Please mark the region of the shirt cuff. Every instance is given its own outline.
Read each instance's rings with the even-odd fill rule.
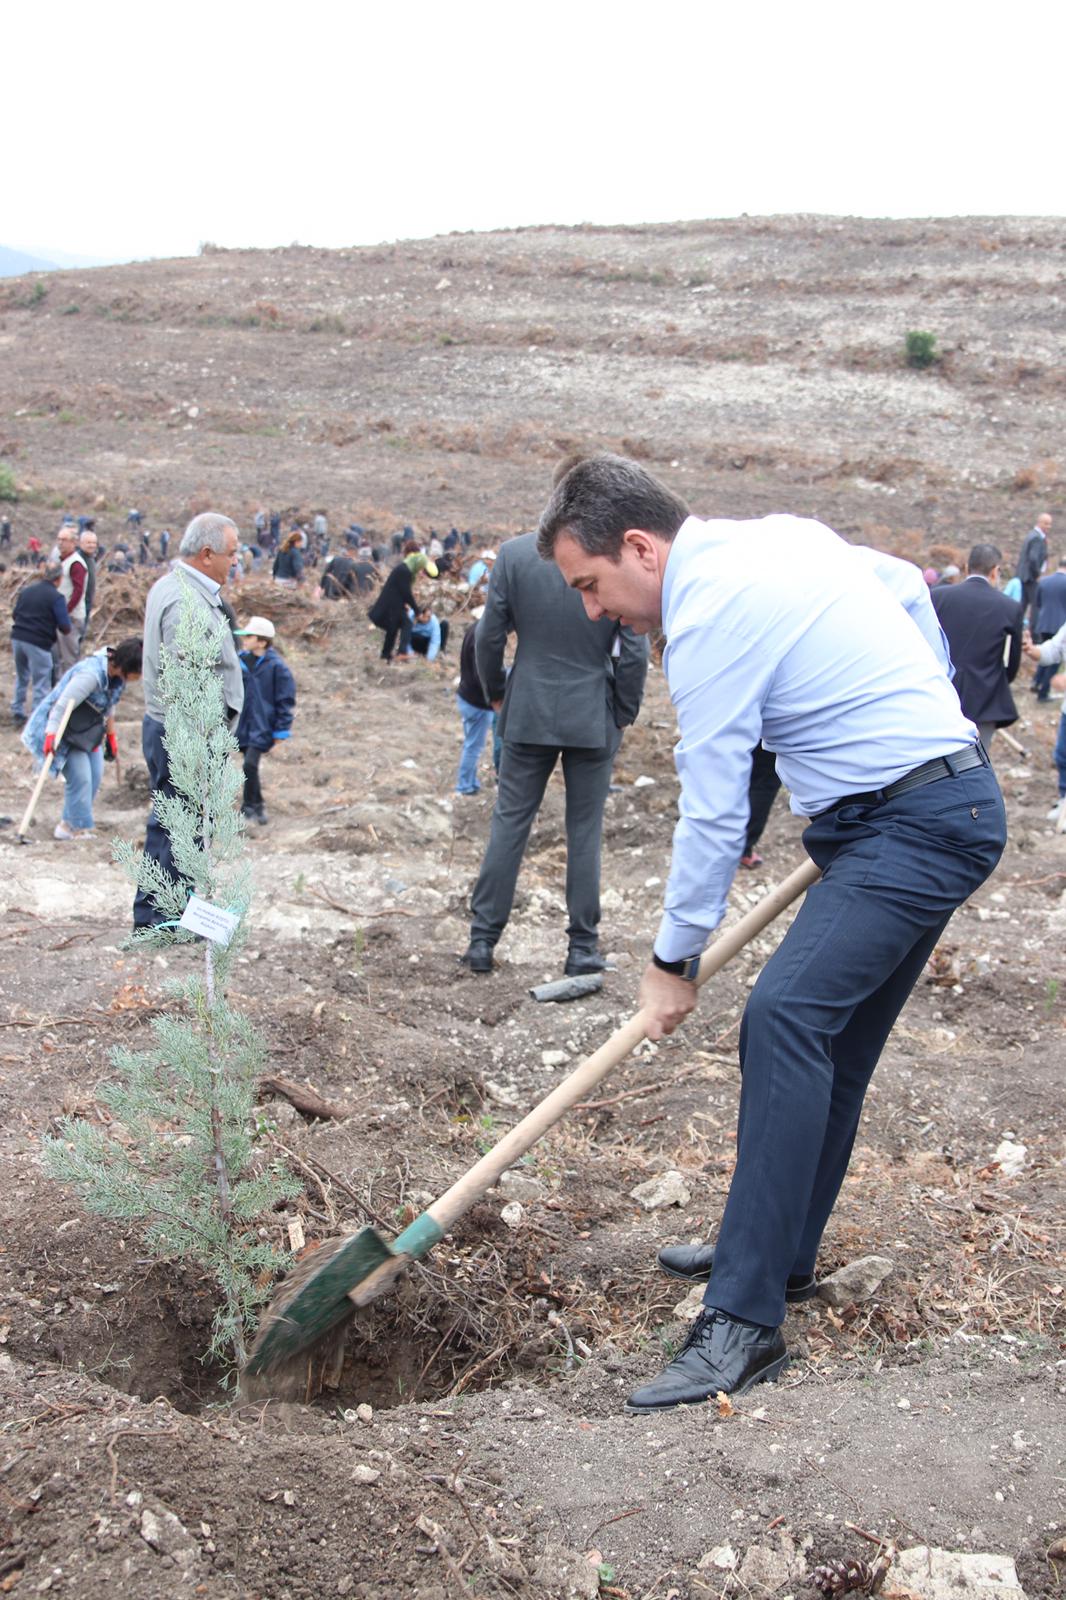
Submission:
[[[677,961],[701,954],[707,943],[711,931],[676,919],[665,911],[653,944],[654,951],[663,961]]]

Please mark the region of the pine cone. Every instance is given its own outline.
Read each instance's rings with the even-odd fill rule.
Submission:
[[[806,1582],[825,1596],[837,1596],[860,1590],[869,1590],[874,1574],[869,1564],[859,1559],[850,1558],[846,1559],[834,1559],[819,1565],[809,1574]]]

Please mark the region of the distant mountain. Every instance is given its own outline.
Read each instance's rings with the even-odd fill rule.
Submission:
[[[55,270],[57,262],[39,258],[23,252],[0,245],[0,277],[14,276],[33,271]]]

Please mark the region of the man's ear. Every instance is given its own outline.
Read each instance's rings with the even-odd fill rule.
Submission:
[[[653,535],[641,529],[632,528],[626,530],[622,536],[622,544],[630,549],[638,558],[642,567],[647,571],[658,570],[658,554],[656,548],[657,541]]]

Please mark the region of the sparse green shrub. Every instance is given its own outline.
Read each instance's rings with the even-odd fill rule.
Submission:
[[[4,463],[0,463],[0,501],[16,501],[18,497],[16,481],[12,469]]]
[[[49,291],[49,285],[46,280],[39,278],[35,280],[28,297],[28,304],[31,306],[37,306],[45,299]]]
[[[80,313],[80,306],[75,303],[71,303],[62,309],[61,314],[65,316],[75,315]]]
[[[300,1186],[257,1147],[256,1092],[264,1055],[261,1042],[246,1018],[227,1004],[225,982],[240,946],[250,891],[242,828],[235,804],[242,777],[231,757],[236,745],[228,729],[215,663],[220,647],[202,608],[186,596],[173,652],[164,651],[160,683],[174,797],[156,796],[157,813],[171,840],[175,866],[183,882],[169,878],[156,863],[121,842],[114,853],[131,878],[147,890],[168,921],[137,934],[130,943],[150,949],[192,944],[203,954],[198,971],[169,983],[170,1008],[152,1020],[153,1046],[137,1053],[120,1047],[110,1057],[119,1080],[99,1086],[97,1096],[115,1118],[110,1128],[72,1116],[62,1121],[59,1138],[45,1140],[44,1159],[51,1176],[75,1186],[89,1210],[143,1226],[146,1247],[157,1257],[195,1262],[214,1278],[221,1292],[209,1356],[242,1365],[258,1310],[286,1257],[258,1231],[259,1221]],[[190,887],[196,895],[239,919],[228,944],[215,943],[179,926]]]
[[[905,349],[906,361],[909,366],[916,369],[926,369],[940,360],[936,347],[936,335],[925,331],[913,330],[905,335]]]

